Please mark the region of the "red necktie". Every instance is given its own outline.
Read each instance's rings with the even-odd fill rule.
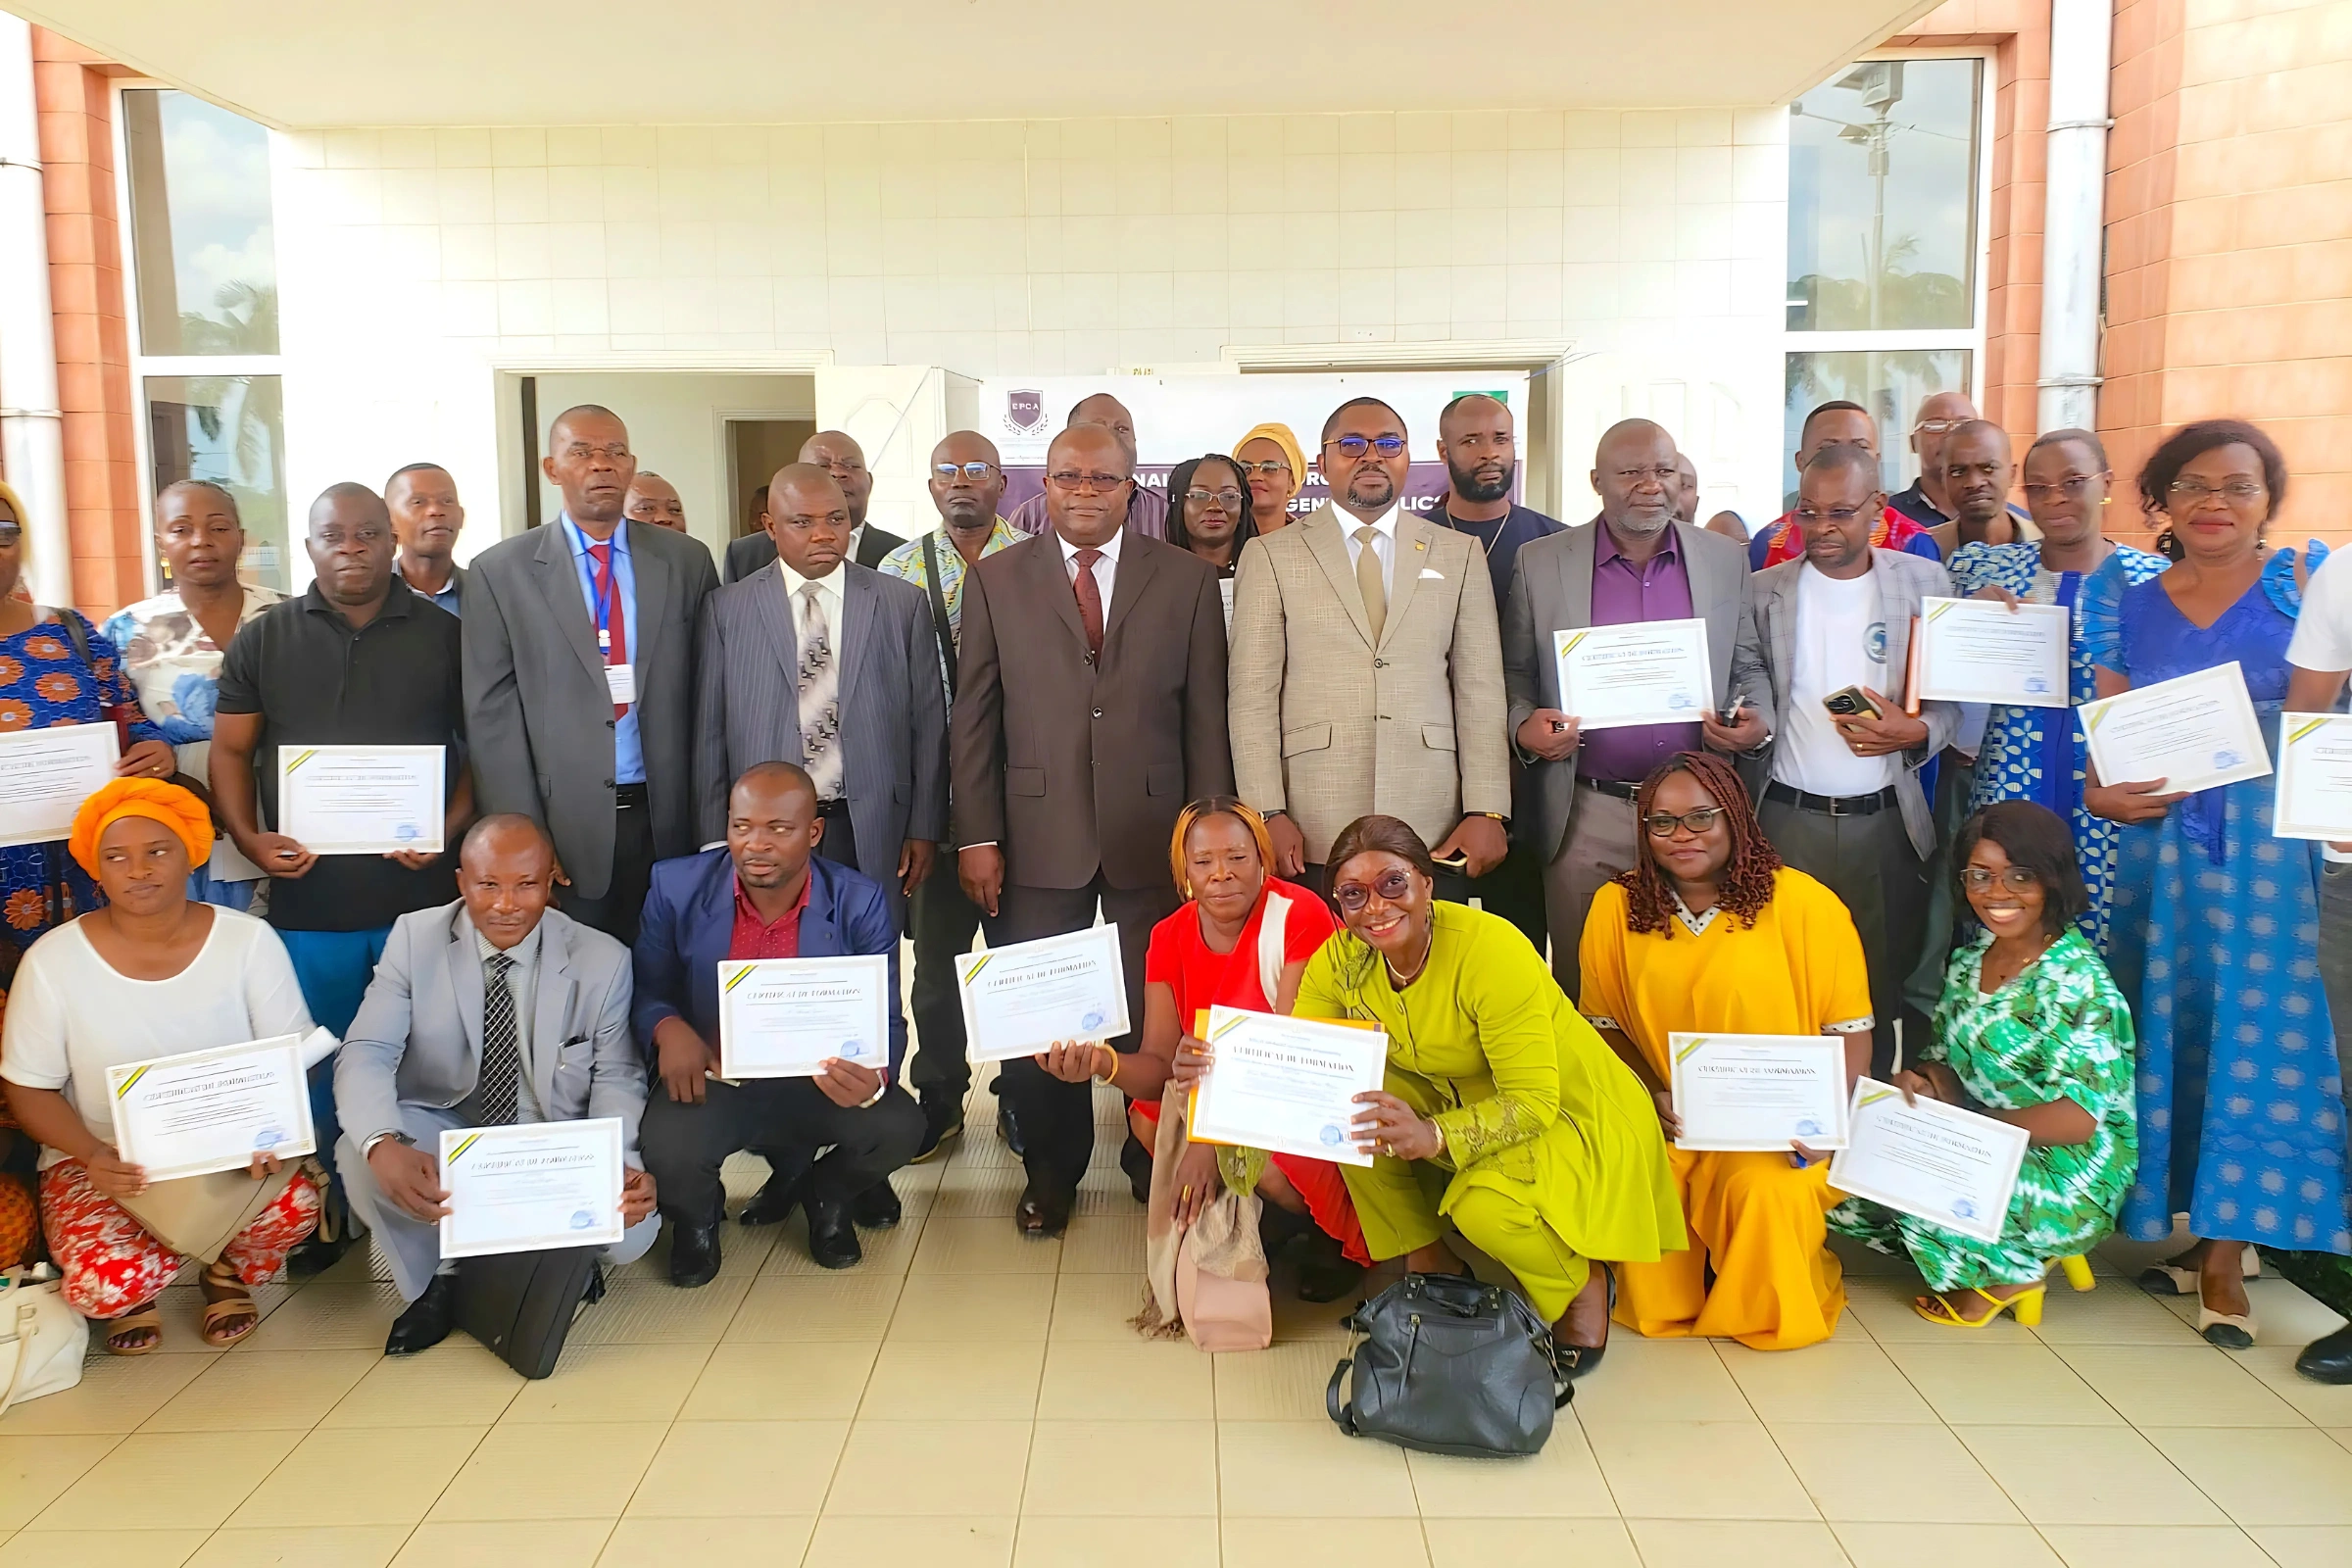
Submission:
[[[1092,549],[1081,549],[1072,556],[1077,568],[1073,583],[1091,655],[1095,662],[1100,663],[1104,638],[1104,617],[1100,586],[1092,568],[1102,558],[1102,552]]]
[[[599,629],[609,633],[609,641],[604,651],[607,666],[625,665],[628,662],[624,610],[619,596],[611,562],[612,545],[608,542],[590,542],[587,547],[593,564],[593,574],[599,609],[607,618]],[[616,720],[628,711],[628,704],[613,704],[613,715]]]

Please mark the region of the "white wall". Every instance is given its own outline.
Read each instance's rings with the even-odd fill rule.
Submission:
[[[300,133],[279,138],[277,220],[287,360],[290,460],[297,496],[431,452],[454,467],[472,507],[466,554],[498,532],[498,438],[492,368],[580,368],[619,355],[714,369],[752,368],[761,355],[825,354],[841,367],[937,368],[959,375],[1047,374],[1215,363],[1232,345],[1334,345],[1370,366],[1406,343],[1574,339],[1588,355],[1561,406],[1570,473],[1592,423],[1617,412],[1684,411],[1712,505],[1740,505],[1753,517],[1777,511],[1786,182],[1785,114],[1757,111],[1421,114],[704,128],[631,127]],[[888,496],[918,474],[927,443],[876,465]],[[937,419],[945,383],[930,376],[918,423]]]

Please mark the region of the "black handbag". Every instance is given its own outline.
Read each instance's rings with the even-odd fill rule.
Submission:
[[[455,1312],[456,1324],[527,1379],[544,1379],[553,1373],[579,1305],[603,1297],[603,1282],[598,1260],[601,1248],[568,1248],[464,1258],[458,1262]]]
[[[1558,1363],[1549,1330],[1518,1295],[1464,1275],[1410,1273],[1356,1308],[1346,1325],[1362,1339],[1338,1362],[1327,1389],[1327,1409],[1333,1421],[1350,1437],[1372,1437],[1423,1451],[1465,1456],[1512,1456],[1538,1453],[1551,1434],[1555,1410],[1570,1403],[1574,1391]],[[1349,1397],[1343,1403],[1341,1388],[1353,1367]]]

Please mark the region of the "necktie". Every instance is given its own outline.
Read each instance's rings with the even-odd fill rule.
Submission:
[[[1102,551],[1080,548],[1073,557],[1077,569],[1073,584],[1091,656],[1099,665],[1104,642],[1104,616],[1100,585],[1094,574],[1094,564],[1102,559]]]
[[[1360,546],[1355,564],[1355,573],[1373,642],[1377,647],[1385,627],[1386,598],[1381,560],[1376,546],[1381,532],[1371,525],[1363,525],[1352,534]]]
[[[623,606],[612,565],[612,544],[608,541],[588,543],[598,605],[592,607],[592,615],[601,607],[607,618],[600,629],[609,633],[609,641],[604,651],[606,665],[611,666],[624,665],[629,662]],[[614,704],[612,710],[615,720],[627,712],[628,704]]]
[[[519,1062],[518,1035],[514,997],[508,977],[516,962],[509,954],[495,953],[485,960],[488,977],[484,992],[482,1059],[477,1079],[477,1102],[481,1126],[513,1124],[516,1116]]]
[[[837,800],[844,791],[844,765],[839,750],[838,670],[832,656],[817,584],[809,583],[803,587],[799,631],[801,655],[798,677],[798,710],[804,744],[805,763],[821,801]]]

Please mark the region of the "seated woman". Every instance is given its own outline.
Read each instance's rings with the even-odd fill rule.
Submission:
[[[1582,1011],[1654,1096],[1657,1117],[1670,1138],[1680,1133],[1670,1098],[1669,1037],[1676,1031],[1842,1037],[1849,1081],[1868,1066],[1873,1019],[1860,939],[1844,906],[1823,884],[1782,863],[1764,837],[1732,764],[1708,753],[1681,753],[1654,769],[1636,796],[1641,834],[1635,868],[1602,887],[1592,907],[1581,942]],[[1731,1337],[1757,1350],[1794,1348],[1829,1339],[1845,1304],[1839,1264],[1826,1250],[1825,1214],[1840,1197],[1827,1186],[1827,1165],[1788,1152],[1697,1152],[1669,1149],[1667,1155],[1694,1243],[1689,1250],[1622,1267],[1618,1319],[1648,1337]]]
[[[1936,1295],[1915,1298],[1915,1311],[1940,1326],[1980,1329],[2007,1310],[2029,1326],[2038,1321],[2049,1264],[2083,1252],[2112,1232],[2137,1164],[2133,1028],[2130,1011],[2099,956],[2076,924],[2089,904],[2068,824],[2040,804],[2012,800],[1987,806],[1965,824],[1953,844],[1962,891],[1984,931],[1953,955],[1935,1020],[1935,1039],[1919,1054],[1919,1067],[1894,1076],[1908,1096],[1925,1096],[2028,1129],[2031,1141],[1999,1241],[1988,1244],[1854,1198],[1829,1215],[1831,1227],[1887,1253],[1906,1252]]]
[[[1640,1083],[1566,1002],[1529,941],[1503,918],[1433,898],[1435,868],[1425,842],[1396,817],[1366,815],[1338,834],[1327,858],[1333,898],[1347,926],[1307,963],[1293,1011],[1299,1017],[1371,1019],[1388,1035],[1387,1088],[1363,1095],[1353,1134],[1374,1164],[1343,1168],[1373,1259],[1403,1257],[1415,1272],[1461,1271],[1442,1236],[1441,1219],[1511,1272],[1552,1331],[1568,1375],[1590,1372],[1605,1349],[1609,1310],[1604,1258],[1649,1261],[1684,1245],[1684,1227],[1655,1114]]]
[[[47,934],[26,954],[9,997],[0,1059],[7,1100],[25,1132],[44,1146],[39,1193],[42,1220],[72,1306],[105,1325],[107,1348],[118,1354],[145,1354],[161,1343],[157,1298],[188,1259],[150,1232],[122,1203],[158,1190],[116,1151],[106,1072],[112,1065],[288,1035],[306,1036],[306,1059],[332,1050],[332,1038],[315,1030],[282,944],[266,922],[188,898],[189,874],[215,841],[210,815],[193,792],[156,779],[115,779],[88,798],[77,812],[68,846],[74,859],[103,888],[108,904]],[[317,1182],[301,1169],[202,1272],[204,1340],[217,1348],[232,1344],[255,1328],[260,1315],[247,1288],[274,1278],[289,1249],[312,1230],[321,1201]],[[275,1158],[256,1156],[255,1180],[279,1175]]]

